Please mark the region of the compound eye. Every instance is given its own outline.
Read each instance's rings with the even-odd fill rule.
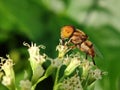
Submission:
[[[71,29],[67,29],[66,28],[65,33],[69,35],[67,36],[71,35],[72,31]]]
[[[61,38],[66,39],[64,38],[69,38],[72,34],[74,30],[73,27],[69,26],[64,26],[61,30]]]

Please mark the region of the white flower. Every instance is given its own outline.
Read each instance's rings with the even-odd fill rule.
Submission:
[[[15,78],[14,74],[13,65],[14,65],[12,59],[11,60],[9,56],[7,56],[7,59],[2,57],[0,57],[1,61],[0,65],[1,63],[0,69],[1,67],[1,69],[4,73],[2,83],[4,85],[8,88],[11,89],[15,89]]]
[[[65,90],[83,90],[81,83],[80,78],[77,73],[76,75],[75,73],[75,75],[69,78],[65,79],[64,80],[61,85],[60,88],[60,89]]]
[[[68,75],[72,73],[75,69],[75,68],[79,66],[81,61],[80,62],[80,58],[76,57],[71,58],[73,57],[69,57],[70,61],[70,63],[65,70],[65,75]]]
[[[35,42],[34,44],[32,43],[31,42],[31,47],[29,44],[25,43],[23,43],[24,45],[29,47],[28,50],[30,56],[29,59],[33,73],[32,78],[32,82],[33,84],[36,83],[39,78],[43,75],[44,71],[43,66],[42,68],[42,64],[46,61],[46,55],[45,54],[41,55],[40,52],[40,48],[44,48],[42,49],[46,48],[42,45],[36,46]]]
[[[87,77],[89,72],[92,67],[94,66],[92,62],[89,61],[84,59],[81,64],[82,70],[83,68],[82,79],[88,78]]]
[[[63,64],[65,65],[69,65],[69,64],[71,60],[67,54],[67,57],[64,57]]]
[[[100,69],[94,69],[96,70],[92,70],[90,71],[91,77],[95,78],[96,80],[101,79],[102,79],[102,73]]]
[[[57,51],[58,49],[58,57],[60,58],[64,57],[66,53],[71,49],[69,48],[68,47],[65,43],[65,45],[62,45],[62,41],[60,39],[60,43],[56,48]]]
[[[12,82],[10,81],[12,81],[10,76],[3,76],[2,84],[6,86],[10,86]]]
[[[32,82],[33,84],[38,81],[39,78],[43,75],[45,71],[41,65],[38,65],[35,70],[32,76]]]
[[[60,67],[62,64],[62,60],[59,58],[55,58],[57,59],[52,59],[51,61],[51,65],[54,67]]]
[[[1,63],[1,70],[3,70],[4,71],[6,76],[11,76],[9,75],[13,74],[13,64],[14,66],[13,62],[9,57],[9,56],[6,57],[9,59],[1,58],[3,57],[0,58],[2,62]]]
[[[21,80],[20,83],[21,90],[31,90],[32,86],[32,83],[28,80]]]
[[[40,55],[39,51],[40,53],[40,48],[46,49],[44,48],[46,47],[42,45],[36,46],[36,43],[32,44],[34,43],[31,43],[31,47],[28,43],[23,42],[25,43],[23,43],[24,45],[29,47],[28,51],[30,56],[30,60],[34,60],[38,63],[42,63],[41,64],[45,61],[45,53],[44,55]]]
[[[40,48],[44,48],[42,49],[46,48],[42,45],[36,46],[35,42],[34,44],[32,43],[31,42],[31,46],[27,43],[23,43],[24,45],[29,47],[28,51],[30,56],[29,60],[33,71],[33,74],[38,65],[41,65],[45,62],[46,56],[45,54],[42,55],[39,53],[40,51],[39,47]]]

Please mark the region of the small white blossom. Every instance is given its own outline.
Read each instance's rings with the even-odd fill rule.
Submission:
[[[65,65],[69,65],[69,64],[71,60],[67,54],[67,57],[64,57],[63,64]]]
[[[68,75],[72,73],[75,69],[75,68],[79,66],[81,62],[80,59],[81,58],[76,57],[72,57],[74,58],[70,57],[70,62],[66,69],[65,70],[65,75]]]
[[[2,84],[6,86],[10,86],[12,82],[11,83],[12,79],[10,76],[3,76]]]
[[[90,71],[91,77],[95,78],[96,80],[101,79],[102,79],[102,73],[100,69],[94,69],[96,70],[92,70]]]
[[[55,58],[57,59],[52,59],[51,61],[51,65],[54,67],[58,67],[62,65],[62,60],[59,58]]]
[[[63,58],[65,55],[70,49],[71,48],[68,48],[67,44],[66,46],[67,43],[63,45],[62,46],[62,41],[60,39],[60,43],[56,48],[57,51],[58,49],[58,56],[59,58]]]
[[[0,59],[2,60],[1,65],[1,70],[3,70],[4,71],[6,76],[9,76],[14,73],[12,73],[13,71],[13,64],[14,66],[13,62],[9,57],[8,55],[6,60],[6,58],[2,58],[2,56]]]
[[[83,90],[81,83],[80,78],[76,73],[75,75],[69,78],[69,76],[66,80],[65,78],[64,81],[63,81],[61,86],[59,87],[63,90]]]
[[[40,48],[44,48],[42,49],[46,48],[42,45],[37,46],[35,42],[34,44],[32,43],[31,42],[31,47],[29,44],[25,43],[23,43],[24,45],[29,47],[28,50],[30,56],[29,59],[33,73],[32,78],[32,82],[33,84],[37,82],[37,81],[43,74],[45,70],[43,69],[42,65],[46,60],[46,55],[45,54],[41,55],[40,52]]]
[[[42,45],[36,46],[35,42],[34,44],[32,43],[31,42],[31,46],[27,43],[23,43],[24,45],[29,47],[28,51],[30,56],[29,60],[34,74],[35,69],[39,66],[37,65],[41,65],[45,62],[46,58],[45,59],[46,55],[45,54],[41,55],[40,52],[39,54],[40,50],[39,48],[44,48],[42,49],[46,48]]]
[[[38,52],[40,52],[40,48],[46,49],[44,48],[46,47],[42,45],[36,46],[36,43],[32,44],[34,43],[31,43],[31,47],[28,43],[23,43],[24,45],[29,47],[28,51],[30,56],[29,60],[33,60],[37,63],[41,63],[41,65],[44,61],[45,63],[45,56],[47,55],[44,54],[42,55]]]
[[[20,83],[21,90],[31,90],[32,86],[32,83],[28,80],[21,80]]]
[[[87,77],[87,76],[90,70],[93,66],[93,63],[89,61],[84,59],[81,64],[82,70],[83,68],[82,79],[88,78]]]
[[[1,64],[0,69],[1,67],[1,71],[5,72],[4,73],[2,81],[2,84],[9,88],[10,89],[15,89],[15,78],[14,74],[13,65],[14,65],[12,59],[11,60],[9,56],[7,56],[7,59],[2,57],[0,57],[1,61],[0,66]]]
[[[32,79],[32,83],[34,83],[43,75],[45,71],[41,65],[40,65],[38,66],[37,66],[33,74]]]

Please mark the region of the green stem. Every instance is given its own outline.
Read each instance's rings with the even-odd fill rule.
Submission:
[[[32,89],[30,90],[35,90],[36,85],[32,86]]]
[[[83,86],[84,90],[86,90],[88,83],[89,77],[89,73],[86,78],[85,83]]]
[[[36,85],[40,82],[47,78],[46,74],[45,76],[41,77],[32,87],[32,90],[35,90]]]
[[[55,80],[53,88],[53,90],[57,90],[58,87],[57,83],[58,81],[60,68],[62,66],[59,66],[57,70]]]
[[[59,82],[63,81],[66,76],[64,74],[59,81]]]

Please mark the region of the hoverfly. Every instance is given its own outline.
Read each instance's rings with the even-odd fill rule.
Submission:
[[[61,38],[63,42],[67,39],[69,40],[69,43],[67,44],[72,43],[73,43],[75,48],[77,48],[86,53],[86,60],[87,58],[88,55],[92,57],[93,64],[95,65],[95,63],[94,58],[96,53],[95,52],[94,47],[91,41],[88,40],[88,36],[82,31],[78,29],[77,29],[73,26],[72,26],[68,25],[70,26],[65,26],[61,28]]]

